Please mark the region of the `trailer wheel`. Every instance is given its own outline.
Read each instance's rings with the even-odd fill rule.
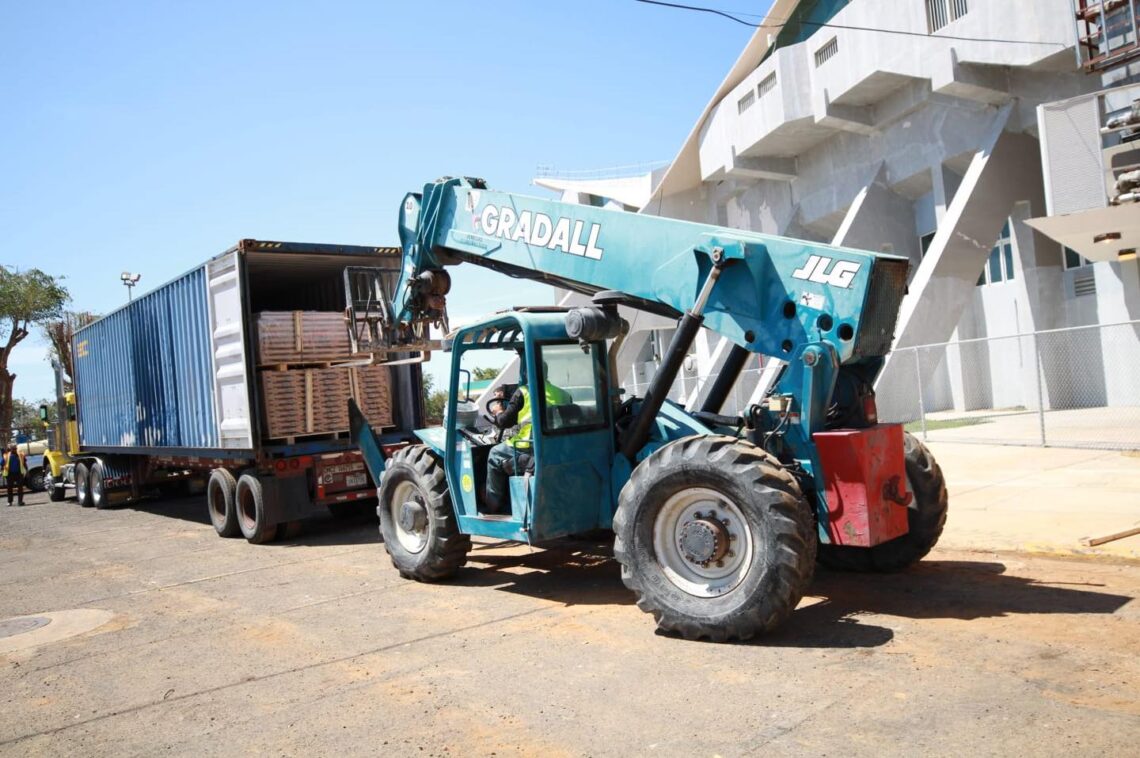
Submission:
[[[87,508],[93,505],[89,484],[89,473],[87,464],[81,462],[76,464],[74,470],[77,501],[81,507]]]
[[[45,488],[48,492],[50,501],[55,502],[62,502],[66,497],[66,487],[62,484],[56,484],[54,478],[49,471],[45,476]]]
[[[725,436],[687,437],[662,447],[637,466],[621,493],[614,520],[615,556],[621,562],[623,583],[636,594],[638,607],[654,616],[659,629],[691,639],[744,640],[773,629],[790,616],[812,579],[817,543],[812,514],[795,479],[770,455],[748,442]]]
[[[891,572],[901,570],[922,559],[936,544],[942,533],[948,513],[948,497],[943,473],[927,447],[910,433],[904,433],[904,450],[908,489],[915,498],[908,512],[908,534],[870,548],[864,548],[835,545],[820,545],[818,558],[821,564],[833,570]]]
[[[242,533],[238,520],[237,509],[235,504],[237,483],[232,474],[225,469],[218,468],[213,470],[210,475],[207,486],[207,503],[211,522],[219,537],[239,537]]]
[[[251,544],[263,544],[273,541],[277,535],[277,523],[270,523],[261,481],[254,473],[243,473],[236,483],[236,514],[241,533]]]
[[[435,455],[422,445],[408,446],[395,453],[387,464],[379,491],[379,504],[380,529],[387,552],[402,577],[419,581],[438,581],[454,575],[466,562],[471,545],[470,536],[460,533],[443,469]]]
[[[97,460],[91,466],[89,470],[89,483],[88,487],[90,495],[91,503],[96,509],[104,509],[108,507],[109,503],[105,489],[104,470],[102,463]]]
[[[33,469],[27,473],[26,484],[29,490],[33,492],[41,492],[45,490],[45,474],[42,467]]]

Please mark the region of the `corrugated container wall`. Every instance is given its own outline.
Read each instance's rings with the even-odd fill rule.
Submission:
[[[220,447],[216,424],[205,269],[201,267],[149,293],[76,333],[74,346],[75,380],[80,444],[84,449],[133,447],[202,449]]]

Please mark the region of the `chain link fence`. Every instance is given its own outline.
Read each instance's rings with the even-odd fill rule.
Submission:
[[[1123,323],[1051,330],[1013,336],[975,339],[894,350],[876,392],[880,421],[905,423],[907,429],[927,440],[1128,450],[1140,448],[1140,320]]]
[[[1011,336],[964,340],[894,350],[876,389],[879,421],[904,423],[906,429],[926,440],[954,442],[1069,447],[1140,451],[1140,320],[1122,323],[1052,330]],[[721,411],[728,415],[742,413],[752,402],[758,402],[773,373],[760,369],[743,370]],[[690,408],[702,397],[716,374],[704,374],[688,363],[673,383],[668,398]],[[657,366],[649,363],[634,367],[622,384],[632,395],[643,396]]]

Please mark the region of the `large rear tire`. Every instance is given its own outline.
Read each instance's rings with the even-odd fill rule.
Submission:
[[[77,501],[81,507],[87,508],[93,505],[91,497],[88,465],[81,462],[75,465],[74,472]]]
[[[790,616],[812,580],[817,542],[813,517],[795,479],[770,455],[748,442],[725,436],[688,437],[662,447],[637,466],[621,493],[614,521],[615,555],[622,565],[622,581],[636,594],[638,607],[654,616],[659,629],[691,639],[744,640],[773,629]]]
[[[238,522],[238,517],[236,505],[236,492],[237,482],[233,476],[228,470],[219,468],[212,471],[207,484],[207,503],[211,522],[218,536],[228,538],[242,536],[241,528]]]
[[[91,504],[97,509],[105,509],[109,506],[109,502],[106,491],[105,484],[104,468],[101,462],[96,461],[90,466],[89,477],[89,488]]]
[[[471,545],[470,536],[460,533],[442,466],[434,454],[424,445],[414,445],[396,452],[387,464],[379,491],[379,505],[380,529],[386,549],[394,566],[403,578],[432,582],[452,577],[466,562]]]
[[[251,544],[264,544],[275,540],[277,536],[277,522],[271,522],[261,482],[257,475],[252,473],[244,473],[238,480],[236,486],[236,512],[241,533]]]
[[[908,534],[870,548],[829,545],[819,545],[819,563],[833,570],[871,572],[892,572],[901,570],[917,562],[927,555],[940,538],[948,514],[948,496],[942,471],[927,447],[910,433],[904,433],[904,450],[908,489],[914,498],[908,512]]]

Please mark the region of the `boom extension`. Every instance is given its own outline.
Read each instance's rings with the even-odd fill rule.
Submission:
[[[630,306],[677,319],[692,308],[713,269],[712,250],[720,248],[727,266],[715,290],[709,293],[702,325],[750,352],[790,360],[811,343],[828,342],[842,363],[883,356],[889,348],[908,267],[907,259],[739,230],[540,199],[487,190],[481,179],[449,179],[426,185],[423,192],[406,195],[399,219],[404,266],[393,290],[391,322],[407,333],[422,334],[422,326],[446,319],[444,266],[468,263],[590,295],[606,290],[622,292]]]

